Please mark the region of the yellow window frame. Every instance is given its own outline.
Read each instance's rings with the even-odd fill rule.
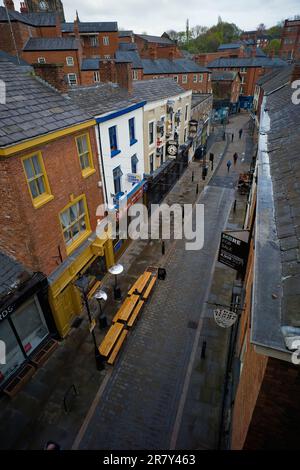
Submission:
[[[45,167],[41,151],[37,151],[23,157],[22,158],[22,162],[25,176],[28,188],[29,193],[34,207],[38,208],[42,206],[53,199],[55,197],[51,193],[51,191]],[[43,177],[44,184],[45,188],[45,192],[38,196],[34,198],[31,190],[30,183],[32,180],[28,178],[26,171],[25,165],[25,161],[33,158],[31,157],[37,156]],[[37,175],[33,180],[35,180],[39,177]]]
[[[63,239],[65,244],[67,255],[68,255],[81,245],[81,243],[92,233],[89,216],[87,203],[86,200],[86,196],[83,194],[76,198],[72,198],[72,200],[60,211],[58,216],[62,234]],[[75,240],[68,246],[65,241],[64,232],[68,229],[63,230],[62,223],[60,218],[61,214],[80,201],[81,199],[84,205],[85,217],[86,230]],[[80,219],[77,219],[71,224],[74,225]]]
[[[85,133],[75,137],[76,145],[82,174],[83,177],[86,178],[91,175],[95,173],[96,171],[94,167],[92,152],[91,148],[90,139],[89,133]],[[78,144],[78,140],[84,138],[82,137],[86,137],[87,141],[88,153],[89,166],[86,168],[82,169],[81,162],[81,157],[85,155],[86,153],[87,152],[80,153]]]

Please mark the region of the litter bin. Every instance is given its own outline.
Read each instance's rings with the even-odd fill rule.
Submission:
[[[161,280],[165,280],[166,276],[166,270],[163,268],[158,268],[158,279]]]

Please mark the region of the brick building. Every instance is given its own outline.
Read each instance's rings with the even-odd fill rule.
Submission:
[[[49,277],[49,298],[58,332],[62,337],[68,333],[75,315],[81,312],[81,303],[79,294],[73,283],[82,271],[89,272],[91,265],[91,286],[96,284],[95,272],[100,278],[113,261],[111,242],[104,233],[102,240],[95,236],[96,220],[96,210],[99,204],[103,203],[103,194],[99,186],[100,176],[94,127],[95,122],[72,102],[56,91],[53,86],[65,92],[67,88],[61,68],[53,65],[42,64],[35,70],[45,80],[51,82],[50,86],[27,70],[6,62],[0,62],[1,79],[6,83],[6,104],[1,105],[0,171],[2,202],[0,213],[1,229],[0,249],[22,263],[31,270],[42,272]]]
[[[300,169],[299,154],[300,137],[298,131],[300,123],[300,114],[297,110],[297,105],[293,104],[291,82],[299,76],[299,69],[295,69],[290,73],[289,80],[283,72],[264,84],[265,92],[262,103],[256,168],[253,181],[244,227],[249,233],[249,256],[241,294],[240,314],[238,322],[234,327],[237,338],[234,358],[230,360],[232,383],[230,402],[234,407],[228,414],[232,415],[230,445],[231,449],[262,450],[297,449],[300,426],[300,406],[299,402],[300,384],[299,351],[300,338],[299,303],[300,293],[298,248],[300,240],[298,226],[300,195],[297,181]]]
[[[262,31],[256,30],[252,30],[254,31],[243,31],[240,37],[241,40],[254,44],[258,47],[265,49],[268,45],[270,43],[271,37]]]
[[[285,20],[281,38],[281,42],[279,52],[279,56],[284,59],[291,61],[295,61],[300,60],[300,19],[296,20]]]
[[[65,21],[64,11],[63,4],[61,0],[24,0],[21,4],[21,12],[28,13],[42,13],[49,12],[54,13],[59,15],[61,21]]]
[[[169,59],[182,58],[182,54],[176,43],[169,38],[166,34],[160,36],[140,35],[134,34],[134,41],[137,45],[140,57],[143,59]]]
[[[232,107],[237,104],[239,99],[242,79],[239,72],[227,71],[213,71],[212,74],[212,85],[214,100],[214,107],[218,102],[222,102],[224,106],[226,104]]]

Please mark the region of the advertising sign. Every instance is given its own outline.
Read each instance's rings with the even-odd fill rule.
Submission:
[[[248,240],[249,236],[249,230],[242,230],[240,231],[226,231],[222,232],[218,257],[218,261],[242,273],[245,271],[247,263],[249,248],[249,244]]]

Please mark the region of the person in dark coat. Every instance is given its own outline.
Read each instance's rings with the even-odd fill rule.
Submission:
[[[234,165],[236,165],[238,157],[238,154],[235,152],[233,156]]]
[[[232,139],[232,143],[234,139],[234,133],[233,132],[231,137]]]
[[[241,128],[239,131],[239,139],[241,139],[243,133],[243,129]]]
[[[228,160],[226,164],[227,166],[228,174],[232,163],[231,160]]]

